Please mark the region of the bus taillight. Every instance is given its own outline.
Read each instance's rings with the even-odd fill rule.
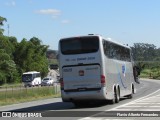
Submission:
[[[61,90],[65,89],[64,88],[64,83],[63,78],[60,78],[60,82]]]
[[[101,75],[101,84],[103,88],[106,84],[105,76],[103,75]]]

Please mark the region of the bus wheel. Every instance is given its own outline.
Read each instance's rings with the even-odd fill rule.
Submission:
[[[131,94],[127,96],[130,100],[131,99],[133,98],[134,90],[134,86],[132,84],[132,90]]]
[[[116,89],[115,96],[115,103],[119,103],[120,99],[120,93],[119,89]]]

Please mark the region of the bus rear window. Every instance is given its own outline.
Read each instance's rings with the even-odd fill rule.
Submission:
[[[62,39],[60,42],[61,50],[62,54],[68,55],[69,54],[79,54],[88,53],[97,52],[99,48],[99,38],[95,36],[90,36],[88,37],[78,37],[72,38]]]

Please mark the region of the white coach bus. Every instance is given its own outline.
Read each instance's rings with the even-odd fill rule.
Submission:
[[[135,87],[134,83],[133,70],[131,55],[131,49],[127,46],[115,42],[110,39],[106,39],[99,35],[89,35],[83,36],[66,38],[59,40],[59,64],[60,74],[61,92],[62,100],[65,102],[72,102],[76,105],[79,105],[81,101],[103,100],[110,101],[113,103],[118,103],[121,97],[125,96],[132,98],[132,96],[135,92]]]
[[[31,72],[27,72],[23,73],[22,77],[22,81],[25,87],[30,86],[28,87],[39,85],[41,85],[41,77],[40,72],[34,71],[29,71]]]

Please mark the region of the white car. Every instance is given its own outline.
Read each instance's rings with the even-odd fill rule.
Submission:
[[[42,86],[49,86],[54,84],[54,79],[51,77],[47,77],[43,78],[41,85]]]

